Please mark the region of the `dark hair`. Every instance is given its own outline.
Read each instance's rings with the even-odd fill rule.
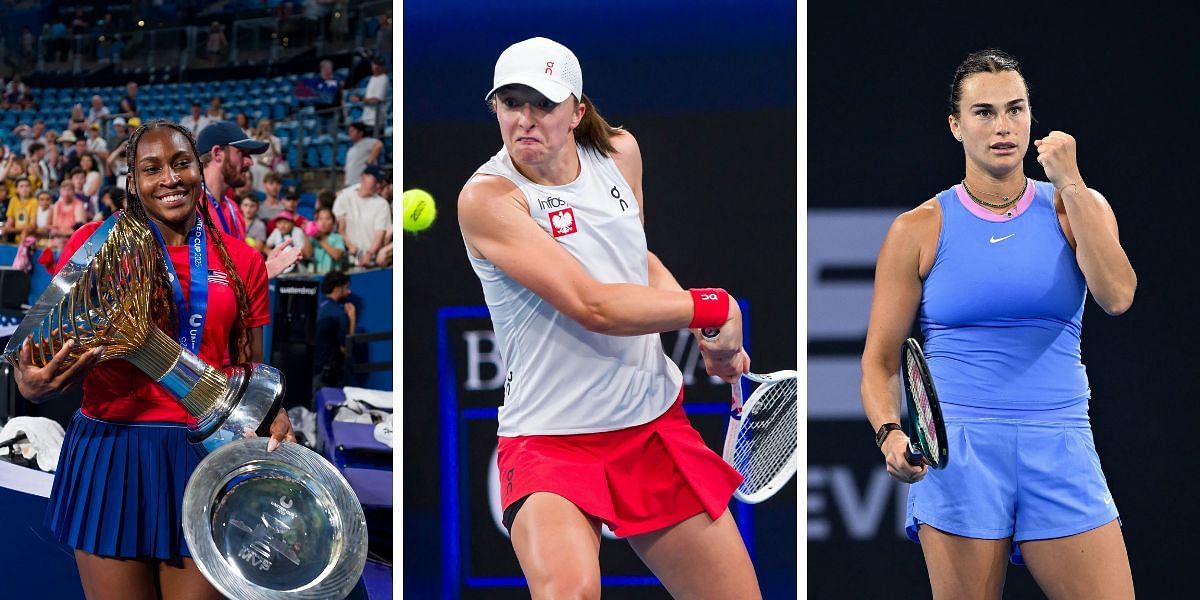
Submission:
[[[322,294],[328,295],[336,289],[348,283],[349,279],[347,275],[340,270],[334,270],[330,271],[324,275],[321,286]]]
[[[1018,61],[1003,50],[992,48],[972,53],[956,68],[951,86],[951,93],[949,105],[950,115],[959,115],[959,105],[962,93],[962,83],[969,76],[976,73],[999,73],[1003,71],[1012,71],[1020,75],[1025,84],[1027,98],[1030,94],[1029,84],[1025,79]]]
[[[349,127],[357,130],[365,136],[367,134],[368,130],[367,126],[362,121],[357,121],[349,124]]]
[[[332,210],[333,205],[336,200],[336,193],[331,190],[326,189],[320,191],[317,196],[316,205],[318,208],[325,207]]]
[[[125,198],[123,190],[117,186],[113,186],[106,189],[103,195],[107,195],[117,209],[125,209]]]
[[[278,183],[282,183],[282,177],[276,172],[272,171],[267,173],[263,176],[263,183],[271,182]]]
[[[226,272],[234,284],[237,312],[229,339],[230,358],[236,363],[250,360],[252,351],[247,324],[249,320],[249,306],[244,284],[236,269],[218,230],[209,217],[210,211],[206,194],[201,194],[196,206],[208,235],[217,249]],[[126,158],[128,171],[125,194],[126,210],[130,216],[144,223],[149,223],[149,217],[137,193],[137,148],[143,135],[152,129],[167,128],[184,135],[199,163],[195,139],[189,130],[178,124],[164,120],[154,120],[139,127],[129,138]],[[156,314],[158,325],[168,332],[174,332],[176,327],[176,311],[173,300],[173,291],[165,269],[159,269],[151,299],[152,314]]]
[[[31,156],[41,150],[45,149],[45,145],[39,142],[33,142],[28,148],[27,155]]]

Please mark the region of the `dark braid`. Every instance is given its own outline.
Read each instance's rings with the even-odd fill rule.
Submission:
[[[234,364],[251,360],[252,351],[247,325],[250,317],[248,299],[244,284],[234,265],[220,234],[209,217],[208,193],[203,193],[196,204],[205,228],[216,246],[226,272],[233,281],[237,307],[237,314],[229,339],[229,352],[231,360]],[[143,134],[148,130],[165,127],[179,132],[188,140],[203,180],[203,170],[195,140],[191,132],[182,126],[166,120],[154,120],[139,127],[132,135],[127,145],[127,157],[128,175],[126,182],[127,212],[132,216],[148,224],[149,218],[137,193],[136,176],[137,146]],[[177,316],[172,298],[173,291],[165,270],[160,271],[152,298],[152,307],[170,316],[170,321],[164,329],[174,332],[176,328]],[[163,324],[160,319],[155,321],[161,328]]]

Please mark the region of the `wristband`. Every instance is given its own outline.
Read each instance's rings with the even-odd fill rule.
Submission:
[[[729,295],[724,289],[716,288],[693,288],[688,290],[692,297],[694,314],[688,329],[705,328],[719,328],[728,320],[729,308]]]

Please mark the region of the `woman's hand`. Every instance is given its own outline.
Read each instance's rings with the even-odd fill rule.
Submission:
[[[1047,177],[1054,186],[1057,191],[1073,183],[1080,184],[1082,180],[1078,167],[1076,155],[1076,140],[1070,135],[1060,131],[1052,131],[1049,135],[1034,142],[1038,152],[1037,161],[1042,165]]]
[[[32,338],[30,336],[21,347],[18,364],[14,374],[17,386],[22,396],[35,403],[43,402],[57,397],[68,389],[103,357],[103,347],[84,353],[71,367],[63,368],[64,361],[75,347],[76,342],[72,339],[68,340],[44,367],[39,368],[33,364]]]
[[[925,477],[928,471],[927,463],[923,462],[919,465],[912,465],[907,458],[907,452],[909,445],[909,438],[902,430],[894,430],[889,433],[881,447],[887,470],[890,476],[899,481],[906,483],[916,483]]]
[[[286,410],[281,406],[278,410],[270,426],[270,438],[267,444],[267,451],[271,452],[277,449],[283,441],[297,443],[296,437]],[[247,426],[243,431],[245,437],[258,437],[255,431]]]
[[[699,337],[699,346],[707,371],[711,375],[719,377],[729,383],[734,383],[741,374],[749,371],[750,359],[742,347],[742,325],[740,308],[735,299],[729,297],[729,315],[725,324],[721,326],[717,336],[713,338]]]

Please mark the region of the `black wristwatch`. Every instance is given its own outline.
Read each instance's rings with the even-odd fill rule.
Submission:
[[[896,423],[884,423],[878,430],[875,435],[875,442],[878,448],[880,448],[888,435],[891,431],[901,429],[900,425]]]

